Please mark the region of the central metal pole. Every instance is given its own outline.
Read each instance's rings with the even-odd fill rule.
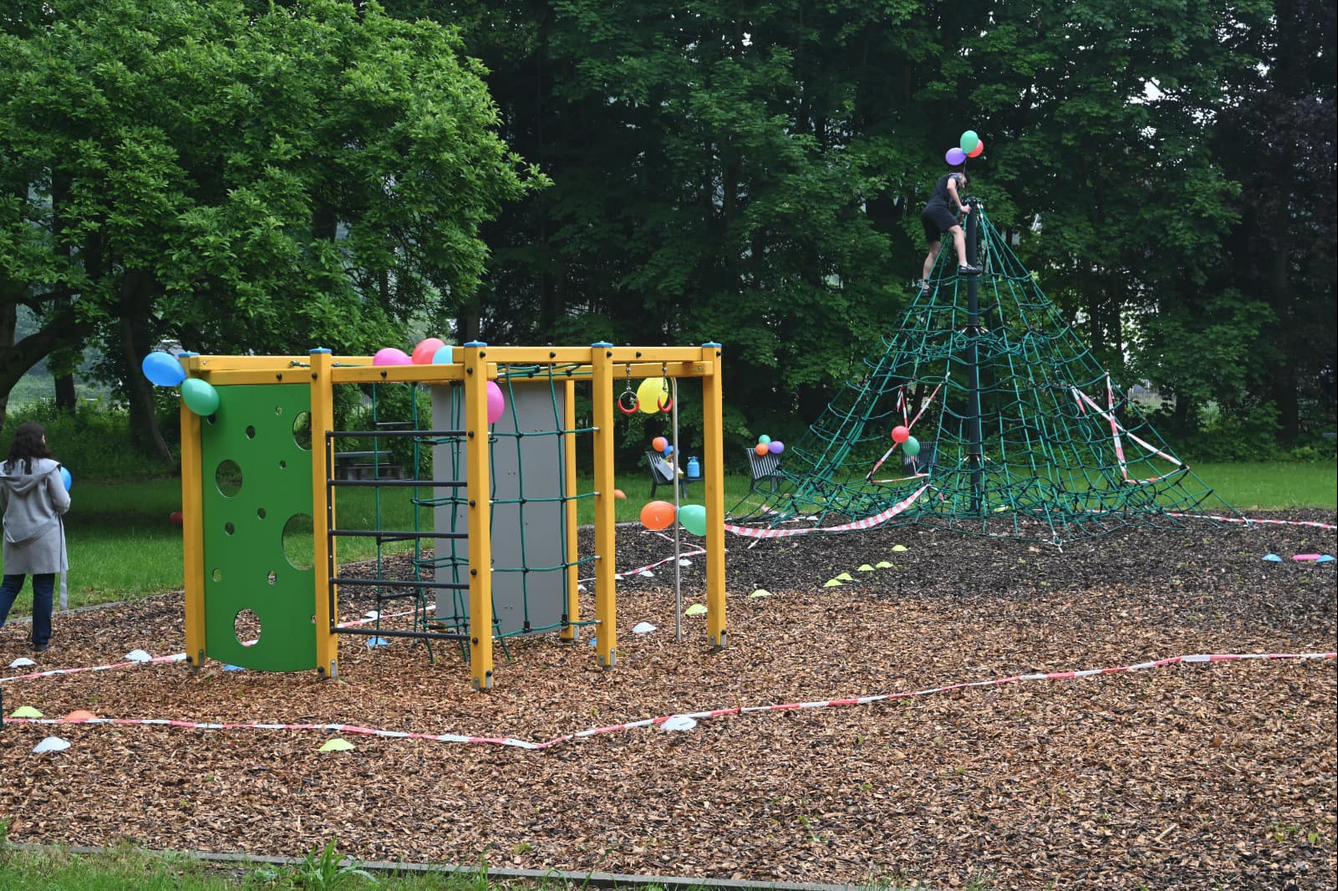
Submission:
[[[973,514],[981,514],[983,500],[983,484],[982,480],[983,448],[979,371],[978,341],[980,336],[979,315],[979,276],[971,276],[967,283],[967,330],[968,416],[970,443],[969,456],[971,476],[971,510]],[[971,209],[967,221],[966,240],[967,262],[974,266],[979,266],[979,222],[980,202],[974,198],[967,201]]]

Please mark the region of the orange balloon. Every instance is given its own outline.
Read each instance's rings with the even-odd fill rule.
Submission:
[[[755,453],[761,456],[768,454],[769,450],[769,444],[758,443],[754,448]]]
[[[620,489],[614,489],[613,492],[615,499],[622,500],[626,500],[626,494]]]
[[[661,436],[659,437],[655,437],[652,441],[652,445],[655,450],[660,452],[664,452],[668,444],[667,439]]]
[[[643,526],[652,531],[662,530],[669,527],[674,521],[675,515],[675,509],[673,504],[662,501],[653,501],[646,504],[641,511],[640,518]]]

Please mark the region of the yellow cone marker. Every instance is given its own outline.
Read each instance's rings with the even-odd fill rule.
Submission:
[[[350,742],[341,738],[332,738],[319,748],[319,752],[347,751],[352,750],[356,747]]]

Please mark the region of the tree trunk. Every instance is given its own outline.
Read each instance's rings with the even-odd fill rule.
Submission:
[[[68,373],[58,376],[54,379],[55,399],[55,406],[57,410],[70,414],[75,414],[77,407],[77,392],[73,373]]]
[[[171,467],[175,467],[175,460],[157,423],[152,385],[142,374],[138,373],[144,357],[150,352],[147,318],[142,307],[148,282],[143,272],[126,272],[123,286],[122,315],[120,321],[122,350],[127,374],[130,432],[133,440],[151,454],[155,454]]]

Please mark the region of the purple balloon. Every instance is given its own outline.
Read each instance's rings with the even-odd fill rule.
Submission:
[[[773,440],[767,445],[770,453],[778,455],[784,451],[785,447],[782,441]]]
[[[957,166],[963,164],[967,158],[967,154],[958,147],[953,147],[946,152],[945,157],[946,163],[950,166]]]

